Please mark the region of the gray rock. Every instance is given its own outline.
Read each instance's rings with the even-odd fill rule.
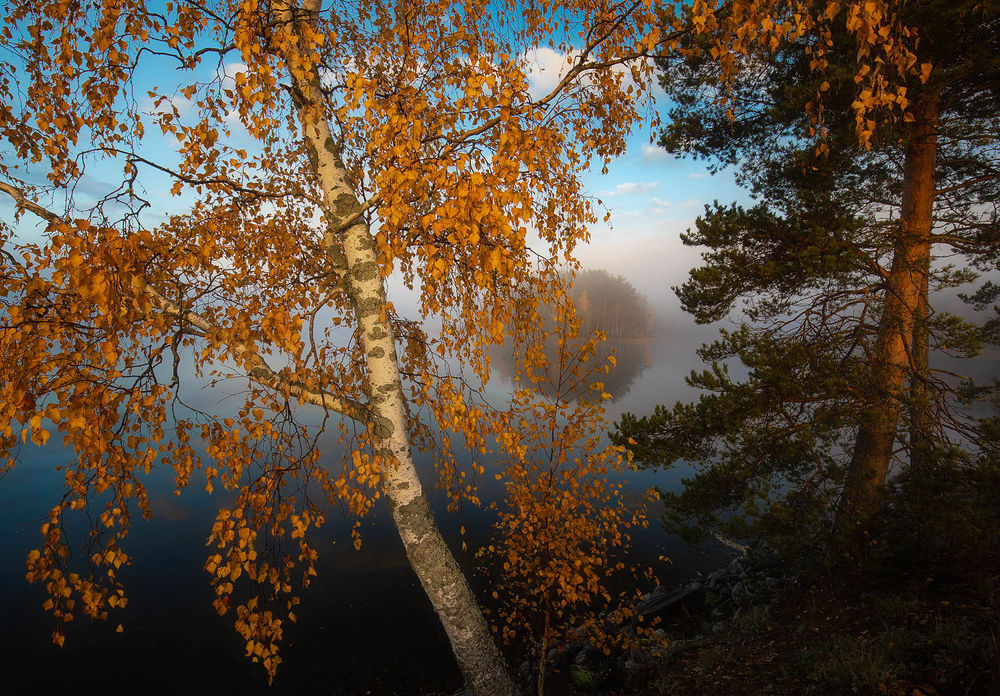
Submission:
[[[531,665],[530,661],[526,660],[519,665],[518,671],[518,675],[522,680],[526,680],[530,679],[531,675]]]
[[[575,665],[582,666],[595,661],[597,657],[601,652],[596,648],[588,644],[583,646],[573,661]]]
[[[745,606],[752,604],[763,593],[759,585],[751,578],[745,578],[732,587],[732,599],[735,604]]]
[[[687,611],[695,610],[703,605],[705,600],[705,592],[700,587],[696,589],[686,587],[663,593],[653,593],[649,598],[642,601],[636,606],[636,612],[647,620],[655,618],[668,619],[680,617]]]

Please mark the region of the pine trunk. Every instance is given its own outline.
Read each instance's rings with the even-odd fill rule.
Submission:
[[[377,260],[375,240],[359,212],[360,207],[327,119],[317,70],[291,47],[286,55],[290,67],[295,104],[316,175],[322,187],[329,228],[325,241],[332,268],[341,274],[344,288],[353,306],[359,337],[366,359],[371,417],[375,424],[376,445],[383,457],[383,491],[412,567],[444,627],[466,684],[479,696],[515,696],[518,692],[474,595],[438,529],[414,465],[407,426],[401,376],[384,287]],[[294,25],[319,11],[319,0],[307,0],[302,5],[306,13],[287,7],[286,21]],[[347,229],[339,229],[352,220]]]
[[[918,99],[911,110],[914,116],[905,150],[902,206],[899,227],[894,241],[892,265],[885,281],[885,301],[871,360],[872,371],[860,404],[859,428],[836,521],[838,543],[850,550],[860,550],[865,526],[879,506],[892,457],[898,423],[905,396],[906,381],[914,366],[911,351],[915,325],[927,326],[918,319],[926,306],[925,287],[929,265],[935,185],[934,177],[937,139],[937,100],[926,96]]]
[[[915,320],[911,345],[912,367],[910,390],[910,430],[909,434],[910,466],[917,470],[926,470],[929,464],[932,441],[933,419],[931,413],[929,382],[929,332],[927,323],[930,315],[929,299],[929,257],[926,267],[921,270],[921,295]]]

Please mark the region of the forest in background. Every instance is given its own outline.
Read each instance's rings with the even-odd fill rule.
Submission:
[[[571,293],[581,325],[580,330],[584,336],[599,331],[612,340],[650,338],[654,333],[655,315],[648,302],[624,277],[612,275],[602,269],[585,269],[574,276]]]

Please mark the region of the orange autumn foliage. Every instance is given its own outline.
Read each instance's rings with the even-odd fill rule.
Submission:
[[[797,0],[736,0],[716,3],[705,0],[693,0],[679,13],[670,8],[667,13],[667,25],[676,30],[692,29],[706,37],[705,48],[720,65],[724,82],[733,78],[738,71],[748,68],[744,58],[760,47],[774,53],[782,40],[807,41],[811,69],[822,74],[830,68],[828,56],[837,41],[849,40],[857,53],[855,77],[857,97],[853,104],[857,135],[862,145],[869,148],[879,119],[910,118],[904,78],[909,74],[917,74],[925,82],[933,66],[918,63],[914,49],[919,39],[916,30],[899,21],[892,0],[828,0],[819,4]],[[825,151],[823,82],[808,105],[820,151]],[[722,96],[722,105],[738,111],[739,105]]]
[[[621,621],[632,616],[634,597],[608,589],[616,581],[632,587],[642,569],[626,568],[624,561],[633,528],[648,526],[643,505],[627,500],[625,475],[633,469],[630,451],[602,441],[606,428],[605,403],[613,396],[605,391],[603,379],[617,366],[614,355],[601,362],[597,358],[597,344],[606,338],[598,332],[588,336],[579,335],[580,320],[568,298],[556,304],[548,321],[539,318],[534,303],[524,303],[533,328],[515,348],[514,390],[509,411],[499,415],[511,436],[504,448],[506,463],[496,476],[506,489],[496,524],[496,542],[479,552],[488,562],[499,606],[500,634],[505,644],[514,646],[537,667],[538,691],[544,691],[549,650],[584,640],[607,650],[627,637],[607,630],[603,616],[612,611]]]
[[[0,384],[0,468],[16,466],[21,445],[45,446],[56,434],[65,449],[65,488],[42,528],[41,546],[28,557],[28,580],[45,584],[57,644],[65,640],[60,627],[80,614],[99,619],[128,602],[118,577],[133,515],[151,515],[146,477],[155,467],[172,470],[178,493],[196,478],[209,490],[225,488],[235,501],[217,513],[207,561],[220,614],[234,609],[248,655],[274,675],[284,620],[295,621],[296,588],[307,586],[318,556],[308,533],[323,524],[328,507],[342,505],[360,518],[392,487],[410,458],[409,447],[388,446],[394,423],[385,387],[398,384],[409,444],[433,446],[421,410],[476,454],[499,442],[510,456],[516,515],[530,514],[529,505],[596,505],[602,472],[619,467],[621,452],[575,460],[568,443],[548,442],[579,479],[553,497],[538,497],[537,476],[523,469],[522,424],[555,418],[519,394],[508,416],[488,415],[468,384],[489,379],[488,346],[511,332],[524,343],[533,327],[517,314],[517,296],[558,303],[565,293],[558,275],[597,218],[578,176],[624,152],[626,134],[643,118],[652,52],[670,47],[652,4],[583,0],[527,2],[305,3],[255,0],[177,1],[153,8],[142,0],[27,0],[5,4],[0,25],[0,189],[14,201],[18,220],[0,222],[1,373],[13,376]],[[811,31],[829,20],[794,13],[795,3],[762,1],[733,4],[728,16],[696,1],[686,32],[733,22],[733,43],[718,46],[720,60],[779,31]],[[185,405],[188,377],[234,381],[244,394],[239,411],[227,418]],[[87,571],[72,568],[62,519],[83,509],[97,522]],[[456,498],[476,499],[467,453],[435,449],[442,480]],[[433,318],[441,329],[431,336],[418,321],[398,316],[382,285],[394,271],[419,293],[419,319]],[[536,51],[548,47],[566,58],[565,70],[548,93],[533,92],[529,74]],[[590,575],[558,569],[566,611],[597,592]],[[879,37],[892,23],[863,5],[847,13],[858,37]],[[863,110],[901,95],[859,70]],[[344,461],[331,463],[316,443],[328,428],[349,444]],[[897,48],[871,49],[872,63],[906,64]],[[580,435],[594,448],[590,411],[580,406]],[[612,539],[616,524],[610,517],[584,534]],[[325,413],[318,427],[299,415],[306,404]],[[439,356],[465,367],[466,374],[440,369]],[[44,228],[31,230],[29,216],[42,219]],[[88,177],[98,169],[107,186]]]
[[[199,476],[207,490],[227,489],[235,502],[218,511],[207,561],[220,614],[234,609],[248,653],[273,675],[284,622],[294,618],[295,589],[309,584],[317,554],[308,539],[330,505],[343,505],[359,517],[371,509],[401,465],[385,446],[393,422],[373,381],[389,356],[369,342],[380,330],[398,336],[398,368],[407,375],[406,426],[421,445],[421,408],[473,448],[485,448],[500,421],[483,418],[464,377],[440,371],[435,355],[463,362],[480,381],[488,378],[487,346],[511,329],[511,288],[530,283],[542,299],[558,292],[556,271],[595,219],[577,172],[623,152],[625,132],[640,117],[647,64],[633,60],[651,47],[651,10],[591,0],[564,4],[556,22],[544,6],[438,2],[315,7],[251,2],[169,3],[161,13],[140,2],[90,3],[35,2],[7,6],[3,20],[4,80],[0,113],[0,134],[16,156],[0,164],[4,190],[24,213],[44,219],[41,234],[5,224],[3,370],[18,377],[2,387],[0,420],[7,467],[16,464],[18,440],[44,445],[53,432],[63,436],[66,491],[43,530],[44,543],[28,560],[29,580],[44,583],[52,598],[46,605],[61,625],[81,612],[101,618],[125,601],[118,577],[132,516],[151,514],[145,476],[154,468],[172,468],[178,492]],[[441,330],[433,337],[375,293],[373,308],[358,289],[372,277],[378,285],[395,270],[420,293],[420,315],[439,318]],[[184,406],[185,378],[236,379],[245,396],[239,412],[227,418]],[[564,78],[547,95],[530,92],[531,53],[557,26],[566,33]],[[75,509],[91,509],[100,526],[88,576],[73,570],[61,520]],[[75,188],[95,166],[122,181],[87,206]],[[437,452],[443,477],[460,496],[476,497],[456,456],[446,447]],[[316,439],[326,429],[339,429],[349,454],[339,465],[324,458]],[[371,240],[375,269],[355,261],[352,237]],[[299,408],[309,403],[330,414],[319,427],[301,422]],[[143,184],[167,188],[177,204],[146,197]],[[143,211],[166,204],[167,219],[153,225]],[[158,84],[138,66],[168,63]],[[45,185],[31,185],[24,167],[45,173]],[[315,124],[332,130],[316,147]],[[539,263],[529,249],[529,234],[538,237]]]

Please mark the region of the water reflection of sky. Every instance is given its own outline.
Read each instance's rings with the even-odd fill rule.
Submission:
[[[384,506],[364,522],[362,550],[355,551],[347,535],[351,520],[333,513],[322,533],[318,579],[302,597],[298,624],[287,626],[282,665],[272,690],[268,690],[261,670],[247,661],[230,616],[218,617],[212,607],[213,592],[202,569],[211,522],[224,497],[206,494],[197,480],[180,496],[172,496],[172,471],[154,471],[150,478],[153,520],[136,519],[126,544],[134,559],[122,574],[131,603],[104,623],[79,620],[70,626],[65,647],[58,649],[49,642],[50,618],[41,610],[44,588],[28,585],[24,578],[24,555],[40,540],[38,525],[61,491],[62,474],[52,469],[65,454],[57,447],[38,448],[27,444],[20,465],[0,481],[0,613],[0,651],[6,664],[4,693],[54,692],[109,678],[153,694],[181,689],[198,693],[341,694],[424,693],[456,689],[461,684],[445,638],[411,570]],[[641,412],[684,395],[684,374],[697,365],[693,350],[701,339],[691,333],[666,330],[666,335],[635,350],[618,351],[618,372],[605,381],[616,398],[608,405],[611,419],[626,411]],[[634,560],[654,564],[662,581],[677,582],[713,562],[712,555],[685,547],[664,534],[655,522],[635,537]],[[489,575],[477,570],[471,553],[461,551],[460,526],[467,528],[465,539],[471,549],[488,540],[494,513],[468,506],[455,515],[444,512],[444,494],[429,490],[442,530],[481,595],[488,595]],[[189,388],[187,397],[201,408],[235,410],[242,402],[236,382],[215,389]],[[683,471],[668,473],[642,472],[630,476],[629,496],[636,501],[649,486],[674,487]],[[435,479],[429,455],[421,455],[418,464],[427,485]],[[488,472],[481,483],[485,500],[501,492]],[[505,389],[502,383],[489,385],[487,392],[494,401]],[[672,557],[672,565],[657,560],[662,553]],[[337,457],[330,441],[323,450]],[[83,526],[69,530],[85,537]],[[124,633],[113,630],[121,621]]]
[[[0,650],[5,668],[3,694],[47,693],[101,683],[113,674],[114,682],[147,692],[298,694],[422,694],[453,691],[461,685],[447,641],[409,566],[386,510],[381,505],[363,525],[363,549],[355,551],[347,535],[352,521],[334,512],[322,532],[317,580],[302,597],[298,623],[287,627],[281,667],[273,688],[268,690],[261,670],[247,661],[230,616],[218,617],[210,604],[214,594],[202,569],[211,522],[225,494],[207,495],[196,480],[181,496],[172,496],[172,472],[155,470],[150,479],[153,520],[136,520],[126,545],[135,558],[122,575],[131,599],[128,607],[105,622],[76,621],[62,650],[49,643],[51,623],[41,608],[45,591],[24,580],[24,556],[39,540],[38,526],[58,497],[63,476],[52,468],[66,455],[56,447],[41,449],[29,444],[22,449],[22,464],[0,480]],[[655,405],[698,396],[684,382],[685,375],[701,366],[694,350],[714,333],[711,327],[660,325],[660,335],[640,351],[618,351],[618,368],[624,376],[605,380],[616,398],[608,403],[609,423],[625,412],[649,413]],[[719,563],[728,552],[721,548],[693,549],[666,535],[656,522],[659,512],[652,508],[650,529],[634,532],[632,561],[652,565],[664,584],[675,584]],[[444,494],[431,487],[435,478],[428,454],[417,458],[443,533],[481,597],[489,597],[489,574],[477,569],[472,553],[462,550],[459,528],[464,526],[470,550],[488,541],[494,513],[466,505],[457,515],[444,512]],[[651,486],[675,490],[689,471],[683,465],[666,472],[644,471],[629,474],[628,497],[636,502]],[[235,381],[214,389],[188,388],[186,397],[200,408],[224,411],[240,408],[239,384]],[[996,374],[997,353],[991,352],[962,368],[982,378]],[[491,402],[501,403],[509,382],[501,375],[484,390]],[[494,499],[502,492],[488,471],[481,482],[484,500]],[[329,457],[338,457],[331,438],[323,446]],[[304,421],[318,422],[318,414],[303,410]],[[125,627],[123,634],[113,631],[120,621]],[[628,386],[616,395],[614,384]]]

